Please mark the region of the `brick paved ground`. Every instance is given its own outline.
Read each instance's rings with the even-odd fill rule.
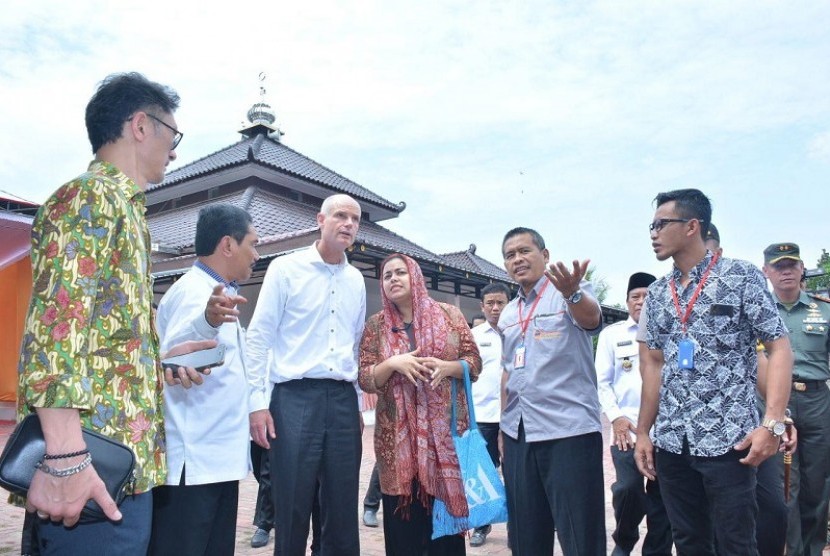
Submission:
[[[250,548],[250,538],[253,531],[252,520],[256,497],[256,483],[252,475],[241,483],[240,490],[239,513],[237,525],[237,555],[273,555],[273,539],[266,547],[255,549]],[[20,534],[23,518],[23,510],[0,501],[0,555],[19,555]],[[506,530],[503,524],[495,525],[484,546],[479,548],[468,548],[467,556],[502,555],[512,554],[506,545]],[[380,556],[384,555],[382,527],[373,529],[360,524],[361,554],[365,556]],[[373,439],[373,427],[367,427],[363,438],[364,454],[360,480],[361,496],[366,490],[374,462]],[[604,468],[606,488],[606,527],[609,536],[608,553],[613,549],[609,533],[613,530],[613,516],[610,501],[610,485],[614,479],[614,470],[609,453],[606,449],[604,457]],[[0,421],[0,448],[4,446],[9,433],[13,427],[13,423]],[[554,555],[561,555],[557,545]],[[830,555],[830,550],[825,549],[823,555]],[[639,555],[639,544],[634,553]],[[355,512],[360,512],[361,508],[355,508]],[[382,510],[378,516],[382,519]]]

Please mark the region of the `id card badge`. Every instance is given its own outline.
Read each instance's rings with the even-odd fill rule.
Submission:
[[[517,347],[514,353],[514,369],[519,369],[524,368],[525,364],[525,345],[521,345]]]
[[[678,344],[678,368],[680,369],[689,370],[694,369],[694,352],[695,350],[693,342],[688,338],[683,338]]]

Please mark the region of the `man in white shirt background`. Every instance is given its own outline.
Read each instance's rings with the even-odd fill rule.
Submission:
[[[503,370],[502,361],[502,347],[501,334],[497,327],[501,311],[508,303],[511,295],[507,286],[500,283],[486,285],[482,290],[481,307],[484,314],[484,322],[471,328],[482,359],[482,369],[477,381],[471,386],[477,424],[481,434],[487,443],[488,452],[494,464],[498,468],[500,464],[498,442],[501,411],[501,383]],[[491,524],[474,529],[470,539],[470,547],[482,546],[491,530]]]
[[[338,194],[325,199],[316,218],[321,234],[319,240],[307,248],[276,258],[267,270],[248,332],[248,357],[251,380],[251,438],[266,449],[270,446],[272,483],[275,506],[275,553],[285,556],[305,555],[312,506],[319,483],[322,553],[346,556],[359,556],[358,509],[359,472],[362,453],[361,426],[357,391],[357,351],[365,322],[366,294],[363,275],[346,260],[345,250],[354,243],[361,217],[360,205],[348,195]],[[270,405],[266,395],[266,380],[274,384]],[[267,367],[268,350],[273,354],[274,366]]]
[[[247,301],[237,294],[237,282],[250,278],[253,266],[259,257],[255,247],[258,239],[249,213],[228,203],[204,207],[199,213],[195,242],[197,259],[192,268],[164,294],[157,311],[157,326],[163,352],[175,344],[188,340],[217,340],[225,349],[224,364],[214,368],[198,388],[166,384],[164,390],[164,410],[168,471],[167,485],[153,489],[153,524],[149,554],[225,555],[234,553],[238,500],[238,483],[249,473],[248,430],[248,392],[244,348],[244,331],[238,322],[237,304]]]
[[[628,319],[608,326],[599,335],[595,360],[599,398],[603,411],[611,424],[611,452],[617,478],[611,487],[616,526],[612,535],[616,545],[611,556],[629,555],[639,539],[639,525],[643,518],[647,517],[647,532],[642,549],[642,555],[670,555],[672,546],[671,528],[659,491],[658,483],[644,478],[637,468],[634,458],[635,433],[640,404],[642,381],[639,368],[639,345],[636,338],[641,310],[646,297],[648,286],[657,279],[650,274],[639,272],[631,275],[628,284],[626,302],[629,314]]]

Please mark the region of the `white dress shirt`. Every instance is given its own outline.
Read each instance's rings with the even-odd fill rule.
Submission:
[[[639,369],[639,344],[636,339],[638,328],[638,324],[629,316],[628,320],[615,323],[603,329],[599,336],[595,360],[599,399],[603,412],[611,422],[622,416],[627,417],[636,426],[638,418],[641,397],[642,381]],[[612,434],[611,443],[615,443]]]
[[[188,389],[178,386],[164,385],[164,409],[168,470],[167,485],[179,485],[183,465],[186,473],[185,485],[197,485],[245,479],[250,469],[249,446],[248,395],[244,351],[244,331],[238,323],[225,323],[215,329],[205,320],[205,308],[213,289],[219,282],[197,267],[193,267],[168,290],[160,301],[157,313],[157,326],[162,352],[183,341],[214,339],[225,346],[225,360],[223,365],[212,369],[210,375],[204,377],[204,383]]]
[[[265,275],[247,337],[247,350],[250,391],[250,406],[252,411],[268,408],[267,382],[278,383],[305,378],[342,380],[356,383],[358,370],[357,353],[364,325],[366,309],[366,293],[363,275],[344,258],[340,264],[329,264],[323,261],[315,245],[275,259],[271,262]],[[268,365],[268,350],[273,353],[273,365]]]
[[[476,382],[472,383],[472,393],[477,423],[499,423],[501,412],[501,382],[503,370],[502,363],[502,343],[500,333],[486,321],[472,329],[472,333],[478,347],[482,362],[482,370]]]

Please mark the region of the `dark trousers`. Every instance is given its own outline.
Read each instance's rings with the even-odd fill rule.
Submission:
[[[275,527],[276,531],[275,554],[282,556],[301,556],[305,554],[311,513],[319,483],[321,526],[320,546],[323,555],[359,556],[358,518],[356,510],[358,506],[359,471],[362,452],[360,422],[356,392],[352,383],[325,379],[304,379],[275,384],[270,409],[274,419],[277,437],[271,444],[272,495],[275,502]]]
[[[798,447],[793,456],[791,475],[789,513],[787,540],[788,554],[792,556],[820,556],[826,541],[827,529],[828,501],[830,494],[830,390],[822,385],[817,389],[811,389],[803,392],[793,391],[790,398],[789,408],[798,431]]]
[[[606,554],[604,493],[602,461],[603,440],[600,432],[541,442],[527,442],[521,422],[518,439],[513,439],[508,435],[503,436],[504,458],[503,465],[509,516],[508,530],[513,554],[517,556],[532,555],[549,555],[553,553],[555,531],[565,556],[590,556]]]
[[[757,469],[756,500],[758,507],[758,512],[756,520],[756,541],[759,556],[781,556],[784,552],[786,540],[788,510],[784,500],[783,479],[783,454],[777,454],[762,463]],[[719,546],[715,537],[715,551],[718,556],[729,556]]]
[[[711,556],[715,554],[713,537],[717,536],[719,551],[730,556],[756,556],[755,526],[757,507],[755,496],[756,488],[756,468],[741,464],[738,460],[749,452],[732,450],[723,455],[715,457],[697,457],[689,454],[688,447],[684,445],[683,454],[678,455],[662,450],[656,450],[656,467],[662,497],[672,528],[673,538],[678,556]]]
[[[53,522],[41,519],[37,525],[39,538],[39,551],[42,556],[65,556],[69,555],[98,556],[147,556],[151,533],[154,493],[157,489],[136,495],[126,497],[119,508],[124,518],[119,522],[113,522],[108,520],[91,523],[79,524],[72,528],[65,528],[61,522]]]
[[[30,512],[26,511],[24,515],[24,520],[21,538],[21,555],[26,556],[40,556],[38,536],[38,523],[39,519],[36,512]]]
[[[312,507],[311,522],[312,538],[310,546],[311,552],[311,556],[319,556],[321,553],[321,520],[320,495],[319,484]]]
[[[464,556],[466,552],[465,541],[463,535],[455,535],[440,537],[431,541],[432,530],[432,520],[431,509],[427,510],[420,502],[417,494],[418,490],[418,483],[413,480],[413,487],[410,506],[405,510],[397,510],[400,497],[383,494],[382,499],[384,515],[383,524],[385,548],[386,556]]]
[[[758,513],[756,527],[756,540],[760,556],[781,556],[784,552],[786,541],[788,511],[784,498],[783,475],[783,454],[779,453],[763,462],[757,469],[757,476],[756,497],[758,508]]]
[[[671,556],[672,543],[671,526],[660,493],[659,483],[645,479],[636,466],[633,449],[623,451],[612,445],[610,449],[616,473],[616,479],[611,488],[616,527],[612,535],[616,545],[612,556],[628,556],[639,539],[639,524],[645,516],[647,522],[647,531],[642,550],[643,556]]]
[[[364,508],[377,511],[380,507],[381,501],[381,493],[378,468],[375,462],[370,480],[363,502]]]
[[[271,489],[270,468],[270,458],[269,451],[263,448],[253,441],[251,443],[251,461],[254,475],[258,484],[258,489],[253,524],[257,527],[264,530],[269,531],[274,528],[274,506]]]
[[[498,440],[500,432],[500,427],[499,423],[477,423],[477,425],[481,435],[487,443],[487,449],[493,463],[497,469],[500,465],[500,457],[498,445]]]
[[[196,485],[184,485],[184,470],[180,486],[157,486],[153,491],[153,521],[149,552],[149,556],[221,556],[234,554],[238,503],[239,481],[233,481]]]

